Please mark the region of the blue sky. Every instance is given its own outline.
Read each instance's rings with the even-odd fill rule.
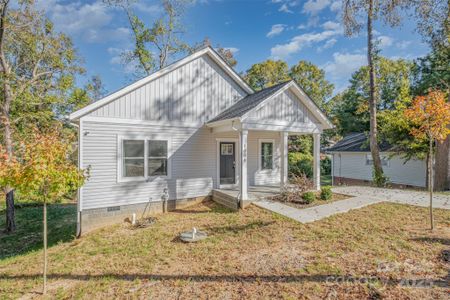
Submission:
[[[344,36],[339,14],[341,1],[331,0],[248,0],[241,1],[228,0],[197,0],[189,6],[183,21],[186,27],[185,40],[190,44],[201,41],[207,36],[214,46],[218,44],[234,51],[238,64],[235,68],[238,72],[245,71],[253,64],[270,58],[283,59],[291,66],[300,60],[309,60],[325,70],[327,79],[335,84],[335,92],[342,90],[347,84],[352,72],[362,65],[366,64],[366,37],[364,33],[352,38]],[[100,75],[109,93],[116,90],[133,80],[129,68],[123,66],[120,61],[120,52],[132,48],[131,36],[126,18],[120,10],[107,7],[99,0],[68,1],[64,0],[37,0],[39,7],[45,10],[48,16],[55,24],[56,29],[71,36],[88,72],[80,80],[80,84],[92,75]],[[413,59],[428,53],[428,47],[414,31],[415,25],[412,21],[405,18],[402,27],[391,29],[375,23],[375,35],[380,42],[381,54],[388,57]],[[142,0],[133,6],[137,14],[149,25],[161,14],[161,8],[158,1],[146,1]]]

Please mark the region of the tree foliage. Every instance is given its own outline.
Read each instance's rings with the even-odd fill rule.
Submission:
[[[184,32],[184,26],[181,21],[186,7],[190,0],[161,0],[160,4],[163,9],[161,16],[154,21],[152,25],[148,27],[138,16],[133,10],[133,4],[137,1],[129,0],[104,0],[105,3],[111,6],[121,8],[126,14],[131,29],[133,33],[134,49],[130,51],[126,51],[122,53],[122,59],[124,63],[134,65],[135,69],[135,76],[140,77],[151,74],[153,72],[166,66],[170,60],[179,53],[183,53],[189,50],[189,46],[181,39]]]
[[[295,65],[290,68],[289,74],[292,79],[297,82],[297,83],[319,107],[323,108],[326,101],[330,98],[332,94],[335,86],[325,79],[325,72],[321,69],[312,63],[307,61],[301,60]]]
[[[426,96],[417,96],[410,107],[404,111],[405,116],[412,124],[410,131],[410,134],[416,139],[420,141],[427,140],[429,145],[428,152],[428,185],[430,196],[430,221],[432,231],[434,226],[432,203],[433,193],[433,144],[436,142],[443,142],[450,133],[450,103],[446,102],[447,95],[440,91],[431,91]]]
[[[15,141],[23,136],[30,134],[29,123],[44,128],[51,127],[57,120],[61,120],[68,109],[75,105],[66,99],[74,86],[74,76],[84,71],[79,64],[79,60],[71,41],[66,35],[54,31],[53,25],[43,13],[35,9],[34,1],[19,1],[12,9],[10,1],[4,0],[0,2],[0,135],[1,143],[10,158],[14,156]],[[5,186],[6,197],[7,231],[15,230],[13,186]]]
[[[260,90],[288,80],[290,79],[289,74],[289,69],[287,63],[281,60],[270,60],[270,59],[261,63],[257,63],[253,65],[247,70],[245,75],[245,79],[252,88],[256,90]]]
[[[330,114],[335,121],[338,128],[339,134],[344,135],[354,132],[363,132],[369,130],[369,110],[368,101],[370,90],[368,66],[363,66],[352,74],[349,87],[331,100]],[[381,119],[384,111],[392,111],[396,109],[401,109],[411,101],[411,87],[412,83],[411,70],[414,68],[412,63],[403,59],[393,60],[383,57],[379,57],[375,63],[379,93],[376,106],[379,111],[378,118]]]
[[[270,59],[263,62],[254,64],[246,72],[244,77],[251,87],[256,90],[260,90],[288,80],[293,79],[310,97],[319,107],[324,108],[327,101],[333,93],[334,85],[325,79],[325,72],[321,69],[312,63],[307,61],[301,60],[295,65],[290,68],[288,67],[287,63],[281,60],[270,60]]]

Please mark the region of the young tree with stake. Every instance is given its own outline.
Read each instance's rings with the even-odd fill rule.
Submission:
[[[417,96],[414,100],[412,106],[405,111],[405,116],[415,125],[410,132],[415,138],[428,141],[429,146],[428,153],[428,187],[430,195],[430,218],[431,230],[434,230],[434,225],[432,205],[433,189],[433,143],[438,142],[443,142],[450,133],[449,124],[450,126],[450,103],[446,102],[446,96],[443,92],[437,91],[430,91],[426,96]]]
[[[85,179],[86,175],[84,171],[79,169],[70,161],[69,157],[72,151],[72,144],[67,137],[62,135],[60,128],[54,128],[43,133],[36,129],[26,143],[22,143],[17,152],[20,159],[7,159],[4,153],[0,152],[0,167],[6,163],[9,170],[13,171],[0,173],[0,183],[5,182],[14,186],[19,190],[21,194],[38,201],[43,204],[43,241],[44,251],[43,255],[44,259],[43,276],[44,281],[43,292],[46,295],[47,287],[47,204],[57,202],[65,195],[75,190],[82,185]]]

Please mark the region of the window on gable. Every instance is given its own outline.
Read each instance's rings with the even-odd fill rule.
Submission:
[[[167,175],[168,153],[168,146],[166,140],[148,140],[148,176],[156,176]]]
[[[144,177],[144,168],[145,162],[144,151],[145,153],[144,146],[144,140],[123,140],[123,177]]]
[[[273,142],[261,142],[261,158],[260,156],[261,162],[261,169],[264,170],[269,169],[273,169]]]

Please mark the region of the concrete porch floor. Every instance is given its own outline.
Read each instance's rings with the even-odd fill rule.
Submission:
[[[217,202],[229,208],[237,210],[239,207],[239,187],[231,188],[214,189],[212,195],[212,199]],[[244,203],[244,207],[252,202],[262,200],[280,194],[280,186],[248,186],[248,199]]]
[[[278,186],[249,186],[248,189],[248,200],[251,201],[255,201],[267,198],[268,197],[272,197],[276,195],[280,194],[280,187]],[[239,195],[239,188],[237,187],[235,188],[231,188],[215,189],[218,191],[226,194],[237,199]]]

